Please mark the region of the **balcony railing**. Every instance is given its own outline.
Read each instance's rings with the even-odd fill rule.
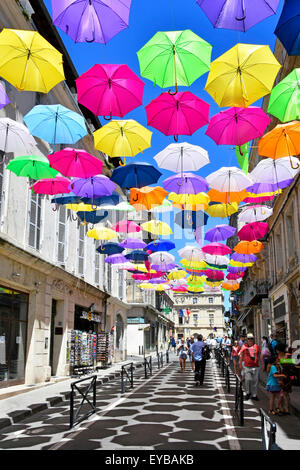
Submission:
[[[244,286],[243,287],[243,294],[239,299],[239,303],[240,303],[244,306],[250,305],[254,305],[260,302],[262,298],[267,297],[268,295],[269,285],[268,281],[256,281],[252,283]]]

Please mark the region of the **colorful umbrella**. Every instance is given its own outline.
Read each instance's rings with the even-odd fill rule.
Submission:
[[[102,161],[83,150],[76,149],[70,148],[67,148],[48,156],[51,167],[59,171],[63,175],[69,177],[88,178],[102,173],[103,163]]]
[[[283,123],[300,119],[300,68],[296,68],[287,76],[274,87],[271,93],[268,108],[268,113],[278,118]]]
[[[106,120],[110,120],[112,116],[123,117],[132,110],[143,104],[143,98],[144,84],[140,78],[126,65],[114,64],[96,64],[88,71],[79,77],[76,81],[78,102],[93,112],[96,116],[103,116]]]
[[[244,254],[236,253],[236,252],[231,255],[231,259],[240,263],[253,263],[257,260],[257,256],[256,256],[253,254]]]
[[[182,270],[173,270],[175,271],[171,271],[168,275],[168,279],[171,280],[181,280],[185,278],[187,274],[186,271]]]
[[[225,274],[222,271],[218,270],[214,270],[208,269],[206,272],[206,276],[211,280],[219,281],[224,279],[225,278]]]
[[[219,113],[211,118],[210,122],[205,134],[209,136],[218,145],[236,145],[240,147],[244,144],[254,139],[261,137],[265,131],[271,120],[261,108],[257,107],[250,107],[246,108],[234,107]]]
[[[11,160],[7,166],[7,169],[13,172],[18,176],[27,177],[34,180],[47,179],[54,178],[59,172],[49,166],[49,162],[47,158],[41,155],[37,156],[24,156],[16,157],[12,160]]]
[[[165,240],[157,240],[153,242],[152,242],[147,245],[147,250],[149,250],[153,252],[162,251],[170,251],[176,248],[175,243],[171,242],[173,241]]]
[[[94,211],[90,211],[84,212],[86,211],[80,211],[76,213],[78,217],[84,224],[89,223],[93,224],[93,225],[97,224],[105,219],[109,216],[109,213],[106,211],[103,212],[102,210],[98,210]]]
[[[277,185],[278,189],[281,181],[284,181],[295,177],[299,171],[299,165],[297,157],[284,157],[276,160],[269,158],[264,159],[260,161],[249,175],[254,182],[266,183],[268,184]]]
[[[211,189],[207,194],[211,201],[216,202],[227,203],[239,203],[244,200],[247,195],[247,191],[246,190],[242,190],[237,192],[232,191],[228,192],[223,192],[213,189]]]
[[[46,179],[40,180],[33,184],[30,188],[34,193],[39,194],[52,195],[63,194],[67,194],[71,192],[69,188],[70,180],[64,177],[58,176],[52,179]]]
[[[142,240],[134,238],[128,238],[118,245],[124,249],[132,249],[134,250],[143,249],[147,247],[147,244]]]
[[[188,286],[188,292],[195,293],[205,292],[204,291],[204,287],[200,286]]]
[[[113,230],[105,227],[101,225],[100,225],[87,232],[87,236],[98,240],[107,240],[116,239],[118,238],[118,234]]]
[[[279,181],[280,182],[274,184],[268,183],[255,183],[251,186],[247,188],[247,194],[258,194],[262,196],[266,196],[280,193],[282,188],[283,189],[287,187],[293,182],[293,178],[291,178],[287,180]]]
[[[163,188],[159,187],[153,187],[147,186],[139,189],[137,188],[132,188],[130,191],[130,203],[137,211],[144,210],[149,210],[156,206],[160,206],[163,202],[168,193]]]
[[[196,261],[202,261],[204,258],[204,254],[200,248],[196,246],[191,246],[186,246],[178,251],[179,256],[193,262]]]
[[[184,173],[172,176],[163,181],[163,186],[167,191],[176,193],[177,194],[185,194],[187,195],[196,194],[207,191],[209,186],[205,179],[200,176],[196,175],[192,173]]]
[[[173,206],[182,210],[187,210],[194,211],[205,210],[208,206],[210,200],[209,196],[205,193],[191,194],[182,194],[170,193],[168,197],[173,202]]]
[[[238,218],[240,222],[249,223],[262,221],[270,217],[273,213],[273,209],[268,207],[264,205],[259,205],[257,206],[248,206],[243,208],[239,214]]]
[[[216,242],[215,242],[203,246],[202,249],[203,252],[208,254],[215,255],[224,255],[231,254],[231,249],[226,245]]]
[[[206,177],[206,180],[210,187],[217,190],[217,191],[230,193],[233,192],[239,192],[251,185],[253,182],[250,176],[246,175],[242,170],[236,167],[223,167]]]
[[[10,103],[10,101],[7,95],[4,87],[2,83],[0,83],[0,109],[1,109],[6,106],[6,105]]]
[[[192,211],[182,210],[182,211],[175,215],[175,223],[180,226],[184,229],[190,229],[195,230],[201,226],[203,226],[207,224],[208,219],[208,215],[201,211]]]
[[[214,217],[218,217],[223,218],[228,217],[234,213],[238,211],[238,203],[234,202],[230,204],[214,203],[210,203],[208,208],[206,209],[205,210],[209,216]]]
[[[250,254],[259,253],[263,248],[263,244],[260,242],[256,240],[252,241],[241,241],[232,249],[236,252],[242,254]]]
[[[274,195],[267,196],[263,196],[259,194],[251,195],[253,194],[247,193],[247,197],[244,200],[245,203],[253,204],[261,204],[265,202],[270,201],[274,199]]]
[[[298,156],[300,153],[300,121],[293,121],[293,122],[278,125],[259,140],[258,153],[261,156],[269,157],[275,160],[285,157],[290,157],[292,161],[290,161],[292,168],[297,169],[299,165],[297,161],[298,166],[294,168],[291,156]]]
[[[198,78],[205,73],[209,71],[211,56],[212,46],[195,34],[190,30],[183,31],[157,32],[137,53],[140,65],[140,70],[141,76],[149,79],[162,88],[175,85],[177,93],[179,86],[189,86]]]
[[[0,118],[0,148],[4,153],[14,153],[23,156],[24,152],[29,154],[36,148],[37,144],[34,139],[29,132],[28,128],[22,124],[18,122],[8,118]]]
[[[0,34],[0,76],[9,82],[20,91],[29,91],[47,93],[56,85],[65,79],[63,67],[63,55],[58,51],[36,31],[9,29],[4,28]]]
[[[170,212],[173,210],[173,206],[171,202],[166,199],[165,199],[162,204],[163,205],[156,206],[152,208],[149,212],[154,213],[161,213]]]
[[[147,129],[134,120],[121,120],[117,121],[113,120],[95,132],[94,133],[95,148],[109,155],[111,158],[124,156],[127,157],[133,157],[144,150],[150,147],[151,145],[152,132]]]
[[[165,135],[169,136],[173,134],[175,141],[178,141],[178,135],[191,135],[201,127],[209,123],[209,104],[205,102],[187,90],[186,92],[179,92],[174,95],[167,93],[163,93],[152,101],[145,107],[147,115],[147,124],[157,129]]]
[[[244,225],[239,231],[237,234],[240,240],[244,240],[249,241],[257,240],[263,238],[268,233],[269,229],[269,227],[267,223],[261,222],[254,222]]]
[[[173,233],[169,225],[159,220],[151,220],[151,221],[141,224],[141,228],[145,231],[149,232],[155,235],[160,235],[164,236],[169,235]]]
[[[208,152],[201,147],[184,142],[185,143],[173,143],[171,144],[155,156],[154,158],[157,163],[159,167],[177,173],[182,172],[196,171],[206,165],[210,162]]]
[[[215,226],[211,229],[206,232],[204,239],[211,242],[218,242],[226,239],[233,236],[236,232],[236,228],[229,225],[228,225],[222,224],[224,225],[217,225]]]
[[[300,55],[300,5],[298,0],[285,0],[284,6],[276,28],[275,33],[287,51],[288,55],[292,56],[296,55]]]
[[[172,287],[172,291],[175,293],[184,293],[188,292],[188,290],[186,286],[177,286],[173,288]]]
[[[160,271],[167,272],[172,270],[176,268],[177,265],[174,263],[162,263],[158,264],[155,264],[151,265],[152,269],[154,269],[156,271]]]
[[[31,133],[35,136],[48,142],[53,145],[58,144],[74,144],[88,134],[83,116],[61,105],[55,105],[38,105],[31,109],[24,117],[24,121]]]
[[[211,67],[205,89],[213,98],[220,107],[247,107],[262,97],[270,93],[279,70],[281,66],[271,51],[269,46],[248,44],[237,44],[211,63]]]
[[[145,251],[140,250],[136,249],[125,255],[125,257],[128,261],[129,260],[136,262],[143,262],[148,260],[149,256]]]
[[[219,269],[223,269],[223,267],[224,265],[225,269],[229,262],[229,258],[223,255],[213,255],[206,253],[204,259],[206,263],[210,265],[215,266]]]
[[[91,0],[82,2],[81,0],[51,0],[53,17],[53,23],[72,38],[75,43],[84,42],[91,43],[93,42],[106,44],[109,40],[121,31],[127,28],[129,24],[129,19],[131,0]]]
[[[149,272],[145,273],[139,274],[134,274],[132,275],[132,279],[139,281],[148,281],[156,278],[163,275],[164,274],[160,272],[148,273]]]
[[[198,5],[200,6],[207,16],[214,27],[235,30],[245,32],[250,28],[272,15],[276,13],[280,0],[223,0],[219,1],[203,0],[197,0]]]
[[[243,278],[245,274],[244,272],[240,272],[238,273],[228,273],[226,277],[226,280],[234,280],[236,281],[242,278],[242,276]]]
[[[95,210],[95,209],[92,205],[86,204],[82,202],[78,202],[80,203],[75,203],[67,204],[65,208],[73,211],[76,212],[91,212]]]
[[[69,188],[72,191],[78,196],[90,198],[94,200],[99,197],[106,196],[111,196],[115,189],[116,189],[116,185],[107,177],[103,175],[93,176],[90,178],[85,179],[83,178],[74,178],[71,182]]]
[[[247,262],[243,263],[238,261],[230,260],[230,262],[228,266],[229,267],[249,267],[253,266],[254,263],[252,262]],[[247,245],[246,248],[247,250]]]
[[[110,242],[108,242],[98,247],[96,251],[100,253],[100,254],[109,255],[119,254],[123,252],[124,250],[118,243]]]
[[[240,267],[228,266],[228,272],[230,273],[234,273],[238,274],[241,273],[245,273],[247,269],[247,267]]]
[[[149,256],[149,261],[151,264],[152,265],[164,265],[172,263],[174,263],[175,259],[175,257],[171,254],[167,252],[163,251],[159,251],[154,253]]]
[[[140,226],[135,223],[136,222],[125,220],[123,220],[112,226],[112,230],[123,233],[134,233],[139,232],[143,229]]]
[[[143,163],[136,163],[128,165],[125,167],[119,167],[114,170],[110,179],[117,184],[122,188],[130,189],[131,188],[142,188],[149,185],[157,183],[162,173],[153,166],[147,163],[141,162]]]
[[[127,260],[125,256],[119,253],[117,253],[106,257],[105,262],[105,263],[112,264],[120,264],[127,263]]]
[[[234,281],[229,281],[229,280],[227,281],[222,283],[222,288],[226,290],[233,291],[238,290],[240,286],[240,284],[238,282]]]

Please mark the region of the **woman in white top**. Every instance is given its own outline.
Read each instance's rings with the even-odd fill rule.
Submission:
[[[185,370],[186,360],[187,358],[188,348],[185,344],[184,339],[181,339],[181,343],[177,349],[177,350],[179,354],[179,360],[180,364],[181,372],[184,372]]]

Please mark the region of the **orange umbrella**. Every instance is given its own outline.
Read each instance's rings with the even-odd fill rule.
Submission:
[[[247,193],[246,190],[244,190],[237,192],[221,192],[217,190],[213,189],[210,189],[207,194],[209,197],[211,201],[217,202],[221,202],[227,204],[234,202],[240,203],[241,202],[247,197]]]
[[[279,124],[272,130],[266,134],[260,139],[258,147],[258,152],[260,156],[270,157],[275,160],[281,158],[285,157],[298,156],[300,153],[300,121],[293,121],[285,124]],[[295,168],[293,167],[291,159],[290,161],[292,168],[297,169],[299,165]]]
[[[169,193],[160,187],[152,187],[146,186],[140,189],[136,188],[132,188],[130,191],[130,203],[137,211],[142,210],[149,210],[156,206],[161,205],[168,194]]]
[[[250,242],[248,241],[241,241],[232,249],[236,252],[240,254],[251,254],[258,253],[263,249],[263,245],[260,241],[255,240]]]
[[[238,290],[240,286],[240,284],[238,283],[234,283],[230,284],[227,282],[223,282],[222,287],[224,289],[230,291]]]

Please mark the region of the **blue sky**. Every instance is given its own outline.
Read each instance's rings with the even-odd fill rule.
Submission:
[[[97,44],[76,44],[65,34],[59,30],[79,75],[85,72],[97,63],[126,63],[138,76],[140,71],[136,52],[158,31],[166,31],[190,29],[212,45],[212,61],[238,43],[268,44],[273,51],[276,38],[274,32],[277,23],[283,6],[283,0],[281,1],[276,14],[260,23],[245,33],[213,28],[210,22],[195,0],[154,0],[132,0],[129,28],[123,31],[112,39],[107,45]],[[186,141],[205,148],[209,153],[211,163],[196,173],[204,177],[223,166],[238,166],[234,150],[224,146],[217,146],[205,133],[208,126],[204,126],[191,136],[179,136],[179,142]],[[172,136],[166,137],[157,130],[150,128],[153,133],[151,148],[145,151],[129,161],[145,161],[155,165],[154,156],[168,145],[174,141]],[[144,106],[164,91],[150,81],[142,78],[146,84],[144,94],[144,105],[127,114],[125,118],[134,119],[143,125],[147,127],[147,120]],[[210,118],[221,110],[218,106],[204,89],[208,74],[201,76],[190,88],[181,87],[180,91],[189,90],[210,104]],[[177,249],[193,242],[190,232],[187,239],[175,240]],[[206,230],[219,223],[226,223],[226,219],[209,218]],[[159,170],[164,174],[157,184],[161,184],[162,180],[172,175],[169,171]],[[51,14],[51,0],[44,0],[44,1]],[[259,101],[256,105],[261,105]]]

